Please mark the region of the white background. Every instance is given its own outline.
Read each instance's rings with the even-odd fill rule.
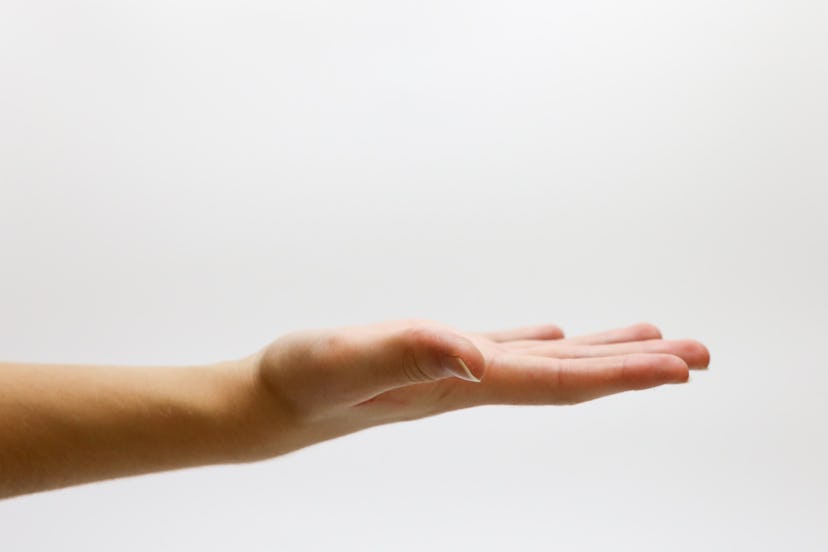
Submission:
[[[0,353],[5,360],[158,364],[206,362],[246,355],[287,330],[417,316],[473,330],[556,321],[571,335],[648,319],[668,336],[700,338],[712,350],[712,368],[684,385],[626,394],[572,407],[487,407],[363,432],[256,465],[203,468],[107,482],[0,502],[0,547],[5,550],[825,550],[828,545],[828,374],[825,353],[828,318],[828,4],[821,0],[667,1],[184,1],[77,2],[2,0],[0,14]]]

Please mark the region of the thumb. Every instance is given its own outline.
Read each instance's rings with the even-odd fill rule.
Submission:
[[[387,359],[394,386],[432,381],[452,377],[474,382],[480,382],[485,368],[482,355],[469,339],[448,330],[431,328],[425,327],[411,327],[391,336],[386,345],[391,358]]]
[[[477,383],[482,379],[485,369],[485,362],[482,354],[470,340],[449,330],[423,325],[388,331],[374,332],[354,336],[349,347],[356,358],[337,373],[337,386],[349,401],[361,402],[388,390],[413,384],[437,381],[448,378],[457,378]]]

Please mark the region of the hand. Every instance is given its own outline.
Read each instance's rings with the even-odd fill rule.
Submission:
[[[298,332],[286,335],[256,353],[238,361],[180,367],[153,367],[0,363],[0,497],[121,476],[207,464],[257,460],[289,452],[314,443],[384,423],[414,419],[461,408],[489,404],[571,404],[614,393],[688,381],[688,369],[706,367],[710,359],[706,348],[695,340],[665,341],[656,327],[646,324],[567,339],[556,326],[539,326],[492,333],[466,333],[430,321],[399,321],[362,327]]]
[[[279,338],[254,357],[260,381],[290,422],[281,428],[268,454],[278,454],[372,426],[396,421],[411,420],[457,409],[488,404],[573,404],[616,393],[688,381],[690,368],[707,368],[710,356],[705,346],[695,340],[663,340],[658,327],[642,324],[566,339],[558,326],[544,325],[490,333],[465,333],[435,322],[416,320],[328,330],[301,331]]]

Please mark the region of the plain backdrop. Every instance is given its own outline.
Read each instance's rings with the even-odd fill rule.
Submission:
[[[712,366],[685,385],[628,393],[572,407],[486,407],[366,431],[259,464],[196,469],[111,481],[0,502],[0,548],[7,551],[62,550],[825,550],[828,545],[828,366],[825,359],[828,328],[828,4],[821,0],[680,1],[376,0],[105,1],[1,0],[0,13],[0,355],[5,360],[137,364],[185,364],[241,357],[289,330],[423,316],[475,331],[554,321],[572,335],[646,320],[658,324],[669,338],[699,338],[712,352]]]

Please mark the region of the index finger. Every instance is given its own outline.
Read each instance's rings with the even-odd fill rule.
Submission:
[[[675,355],[654,353],[635,353],[618,356],[558,359],[517,354],[500,356],[488,368],[482,383],[465,387],[468,394],[465,398],[476,404],[514,404],[529,405],[552,404],[573,404],[624,391],[644,389],[668,383],[683,383],[689,379],[689,367],[683,359]]]

